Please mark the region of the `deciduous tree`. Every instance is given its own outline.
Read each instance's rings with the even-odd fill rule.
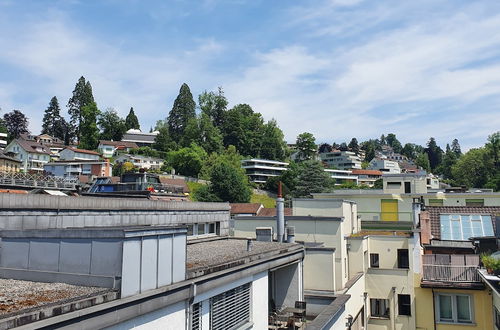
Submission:
[[[3,118],[4,124],[8,131],[10,137],[14,139],[19,137],[22,134],[29,133],[28,126],[28,118],[19,110],[14,110],[10,112],[5,114],[4,114]]]
[[[127,128],[125,122],[118,114],[113,108],[108,108],[105,112],[101,113],[98,118],[98,124],[101,130],[100,139],[109,140],[120,141]]]
[[[297,156],[297,160],[300,161],[311,160],[315,156],[317,149],[315,142],[315,138],[312,133],[305,132],[298,135],[296,142],[296,147],[298,152]]]
[[[93,102],[88,105],[85,105],[81,110],[81,120],[80,129],[81,133],[79,143],[79,147],[83,149],[93,150],[97,148],[99,141],[99,130],[97,124],[97,119],[100,113],[95,102]]]

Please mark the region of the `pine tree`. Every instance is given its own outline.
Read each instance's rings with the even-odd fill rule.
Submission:
[[[67,130],[67,124],[63,117],[61,117],[60,112],[60,108],[57,97],[55,95],[51,100],[48,107],[45,111],[43,119],[42,129],[41,134],[47,134],[60,139],[64,141],[66,136]]]
[[[170,135],[173,140],[178,143],[180,141],[188,122],[188,121],[196,116],[195,110],[196,104],[194,101],[188,85],[185,82],[181,87],[178,95],[175,101],[167,119],[169,130]]]
[[[97,148],[99,141],[99,130],[97,124],[97,119],[100,113],[94,101],[90,104],[85,106],[81,109],[81,113],[82,119],[80,127],[81,131],[81,137],[79,141],[79,147],[83,149],[93,150]]]
[[[131,107],[129,113],[126,118],[125,121],[125,125],[127,130],[132,129],[140,129],[140,126],[139,121],[136,115],[135,115],[133,107]]]
[[[92,92],[92,88],[90,82],[86,81],[82,75],[75,86],[72,97],[69,100],[67,105],[70,118],[70,131],[71,139],[79,141],[82,131],[81,125],[82,123],[82,108],[93,103],[94,99]]]
[[[453,151],[457,157],[460,157],[462,154],[460,145],[457,138],[452,141],[451,147],[451,151]]]
[[[348,146],[349,149],[353,152],[357,154],[359,153],[359,146],[358,142],[356,138],[352,138]]]
[[[430,164],[430,169],[433,170],[437,168],[440,164],[442,160],[442,156],[443,152],[442,150],[437,144],[434,138],[432,137],[431,137],[427,144],[427,149],[426,147],[425,152],[428,156],[428,157]]]
[[[295,189],[293,193],[295,197],[310,197],[312,193],[320,193],[328,191],[333,186],[333,182],[329,175],[325,172],[323,167],[320,162],[316,161],[307,161],[303,163],[303,169],[298,176],[296,185]]]

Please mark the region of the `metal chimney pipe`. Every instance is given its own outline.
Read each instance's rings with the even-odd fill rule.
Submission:
[[[277,241],[280,242],[284,242],[285,227],[284,210],[284,199],[282,196],[282,185],[281,180],[278,184],[278,194],[276,202],[276,208],[277,230]]]

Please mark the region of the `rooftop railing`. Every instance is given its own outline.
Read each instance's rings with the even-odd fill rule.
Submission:
[[[482,282],[477,271],[479,267],[479,255],[455,255],[433,254],[431,255],[422,255],[423,275],[422,280],[427,281],[452,282],[468,283],[473,282]]]

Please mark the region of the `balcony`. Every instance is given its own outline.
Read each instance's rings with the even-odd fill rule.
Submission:
[[[479,255],[455,255],[433,254],[431,255],[422,255],[422,261],[423,273],[421,287],[459,288],[481,288],[485,285],[482,282],[478,273],[479,265]]]

